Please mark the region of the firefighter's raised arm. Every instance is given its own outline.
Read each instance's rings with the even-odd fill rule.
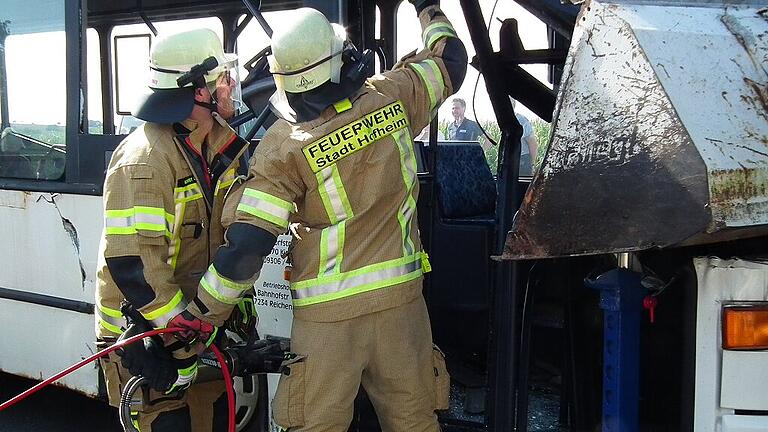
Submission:
[[[452,24],[437,4],[437,0],[410,1],[415,6],[422,29],[422,41],[425,47],[420,52],[409,54],[396,64],[391,71],[372,77],[372,84],[386,94],[396,94],[405,104],[410,117],[412,136],[418,134],[435,116],[440,105],[462,85],[467,69],[467,54],[463,43],[457,36]]]

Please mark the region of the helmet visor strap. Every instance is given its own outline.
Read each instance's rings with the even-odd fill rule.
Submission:
[[[305,72],[325,62],[330,60],[335,57],[341,55],[344,51],[339,51],[335,53],[328,56],[300,69],[294,71],[286,72],[272,72],[273,75],[277,75],[288,76],[300,74]]]
[[[213,112],[218,110],[217,109],[217,104],[214,98],[212,97],[210,102],[205,102],[194,100],[194,104],[205,108],[208,109]]]

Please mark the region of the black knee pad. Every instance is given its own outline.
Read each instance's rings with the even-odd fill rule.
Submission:
[[[151,432],[191,432],[191,420],[189,410],[187,406],[174,410],[161,413],[151,424]]]

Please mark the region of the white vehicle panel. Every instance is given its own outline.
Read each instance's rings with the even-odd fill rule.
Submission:
[[[38,380],[48,378],[96,352],[93,316],[76,312],[11,300],[4,299],[0,301],[0,328],[5,329],[0,340],[0,370],[10,373]],[[60,379],[56,384],[69,388],[94,397],[98,395],[98,370],[94,362]]]
[[[751,400],[758,397],[768,401],[768,387],[754,388],[752,393],[744,391],[729,397],[729,407],[721,407],[721,378],[723,369],[722,328],[721,316],[722,306],[731,302],[768,300],[768,264],[737,259],[729,260],[702,257],[693,259],[698,281],[696,337],[696,386],[694,406],[694,430],[698,432],[712,432],[720,430],[723,417],[734,413],[734,408],[749,409],[744,407]],[[765,369],[764,362],[761,369]]]
[[[721,395],[720,405],[725,408],[745,410],[768,411],[768,397],[766,393],[768,388],[768,351],[734,351],[724,350],[722,362]]]
[[[735,415],[724,415],[722,423],[723,423],[722,432],[764,432],[768,430],[768,416],[757,416]]]
[[[260,276],[254,285],[256,296],[256,306],[259,316],[259,323],[258,328],[259,334],[262,338],[267,336],[290,337],[293,316],[292,311],[292,301],[289,282],[285,280],[285,272],[286,259],[282,256],[290,245],[291,235],[280,235],[269,256],[265,260]],[[269,405],[271,414],[271,404],[275,394],[280,374],[268,374]],[[277,432],[283,430],[274,423],[270,414],[270,431]]]
[[[103,227],[101,196],[89,196],[0,190],[0,238],[6,239],[0,244],[0,259],[4,270],[0,271],[0,287],[22,293],[33,293],[92,305],[94,301],[95,277],[99,238]],[[5,331],[0,339],[0,370],[10,373],[39,379],[48,377],[70,365],[96,352],[94,318],[93,312],[86,313],[8,299],[0,299],[0,326],[17,331]],[[62,379],[60,384],[92,396],[97,395],[97,374],[94,366],[86,366],[80,371]]]

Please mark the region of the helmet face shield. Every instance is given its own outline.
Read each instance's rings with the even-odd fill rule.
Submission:
[[[289,122],[294,123],[298,120],[295,112],[289,103],[285,92],[278,86],[276,91],[272,95],[269,100],[273,113],[279,117]]]
[[[216,103],[226,108],[232,107],[235,111],[239,111],[243,107],[241,81],[239,75],[239,70],[236,57],[230,54],[226,54],[228,62],[218,64],[220,65],[205,75],[206,85],[211,94],[215,98]]]

